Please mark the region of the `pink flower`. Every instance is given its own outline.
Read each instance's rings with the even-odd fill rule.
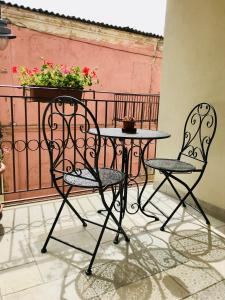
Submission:
[[[38,73],[39,72],[39,68],[35,67],[35,69],[34,67],[32,71],[34,72],[32,73]]]
[[[12,68],[12,72],[15,73],[17,73],[17,66],[13,66]]]
[[[82,71],[86,76],[89,74],[90,68],[86,67],[84,67]]]
[[[70,69],[65,66],[66,65],[61,65],[61,69],[64,74],[66,74],[70,73]]]
[[[70,73],[70,70],[67,68],[66,67],[63,71],[65,75],[66,74]]]

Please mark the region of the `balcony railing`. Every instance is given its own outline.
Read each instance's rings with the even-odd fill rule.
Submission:
[[[4,188],[5,200],[9,202],[20,200],[54,196],[55,193],[49,173],[49,159],[42,133],[42,115],[45,108],[46,104],[30,97],[23,88],[16,86],[0,86],[0,133],[2,136],[2,147],[7,147],[10,151],[5,157],[5,163],[7,167],[4,177]],[[134,116],[137,121],[137,128],[157,129],[158,119],[159,95],[119,93],[98,91],[85,91],[83,94],[83,100],[87,106],[92,112],[97,120],[99,127],[122,127],[122,120],[125,115]],[[131,167],[129,171],[132,176],[141,182],[142,170],[138,171],[140,164],[137,144],[145,142],[133,140],[129,145],[131,149],[130,153]],[[113,156],[113,150],[108,140],[105,137],[102,141],[102,147],[100,163],[102,167],[106,167],[111,164]],[[84,140],[77,137],[77,141],[81,149],[94,142],[94,138],[90,135]],[[120,169],[121,161],[120,141],[116,140],[118,153],[114,166]],[[151,158],[155,156],[155,142],[149,146],[146,152],[146,158]],[[58,129],[56,139],[63,139],[63,124]],[[74,155],[72,142],[68,147],[68,155]],[[75,120],[73,125],[75,130],[79,124]],[[83,190],[77,190],[79,193]]]

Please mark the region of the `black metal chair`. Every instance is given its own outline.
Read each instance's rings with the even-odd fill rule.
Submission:
[[[170,159],[158,158],[145,161],[146,165],[161,172],[165,177],[150,197],[143,206],[143,210],[150,203],[162,213],[167,219],[161,227],[162,231],[172,217],[181,205],[186,206],[185,201],[189,195],[192,196],[197,209],[201,212],[207,224],[211,224],[208,219],[195,196],[193,191],[201,179],[206,168],[209,148],[214,137],[217,125],[217,118],[215,110],[212,106],[206,103],[200,103],[192,109],[187,118],[184,129],[183,143],[177,159]],[[180,201],[177,206],[169,216],[165,215],[162,210],[153,203],[152,199],[166,181],[168,181]],[[177,178],[176,174],[180,175],[185,173],[198,173],[195,182],[190,186],[178,177]],[[187,190],[187,194],[183,197],[181,197],[176,188],[173,182],[177,182],[184,186]]]
[[[98,125],[92,113],[83,102],[74,98],[67,96],[62,96],[56,98],[49,103],[44,111],[42,124],[44,139],[47,145],[50,157],[50,171],[53,184],[56,189],[63,200],[43,247],[41,251],[44,254],[47,250],[47,246],[50,238],[60,242],[91,255],[91,259],[88,267],[86,271],[87,276],[92,274],[91,270],[103,235],[106,228],[114,231],[118,234],[122,234],[128,243],[129,239],[121,226],[122,214],[122,203],[121,206],[119,219],[118,221],[112,211],[116,201],[122,202],[122,187],[124,176],[122,172],[108,168],[99,168],[99,157],[101,145],[101,138]],[[89,222],[101,227],[100,234],[93,252],[81,248],[73,245],[53,236],[53,231],[65,204],[72,210],[84,226]],[[79,214],[77,210],[73,207],[68,198],[74,186],[84,188],[95,189],[99,191],[100,197],[107,212],[103,225],[86,219]],[[112,190],[112,201],[109,206],[105,200],[104,191],[109,188]],[[106,226],[110,216],[116,224],[116,229]],[[95,128],[99,134],[94,137],[88,134],[90,127]],[[115,242],[118,242],[116,237]]]

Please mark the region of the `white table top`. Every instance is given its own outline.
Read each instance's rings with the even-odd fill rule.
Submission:
[[[127,139],[162,139],[170,137],[171,135],[165,132],[156,130],[139,129],[138,128],[136,133],[124,133],[121,128],[113,128],[107,127],[109,128],[99,128],[100,132],[100,135],[104,137],[114,138]],[[91,128],[89,131],[90,134],[97,135],[97,131],[96,128]]]

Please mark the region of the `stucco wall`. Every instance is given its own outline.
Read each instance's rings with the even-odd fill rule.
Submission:
[[[149,93],[159,93],[160,85],[160,72],[162,57],[162,49],[163,41],[159,38],[132,33],[69,19],[31,11],[24,9],[6,6],[2,10],[2,18],[8,19],[11,23],[12,32],[18,37],[14,40],[12,40],[6,50],[0,52],[1,67],[7,69],[6,73],[0,75],[0,84],[18,84],[17,76],[11,74],[11,67],[15,65],[24,65],[30,67],[40,66],[40,56],[59,64],[75,65],[94,67],[98,68],[97,72],[100,82],[94,89],[122,92]]]
[[[158,157],[176,157],[181,146],[184,122],[187,115],[193,106],[202,101],[207,101],[215,107],[218,115],[218,125],[216,135],[210,150],[208,160],[209,162],[203,178],[196,190],[198,198],[208,203],[224,209],[225,207],[225,94],[225,0],[219,0],[215,1],[209,0],[169,0],[167,7],[164,47],[164,59],[162,72],[161,97],[161,101],[159,117],[159,129],[167,131],[173,134],[171,138],[158,143],[157,154]],[[156,184],[162,178],[157,173],[156,178]],[[186,174],[186,179],[191,178],[190,182],[194,177]]]

